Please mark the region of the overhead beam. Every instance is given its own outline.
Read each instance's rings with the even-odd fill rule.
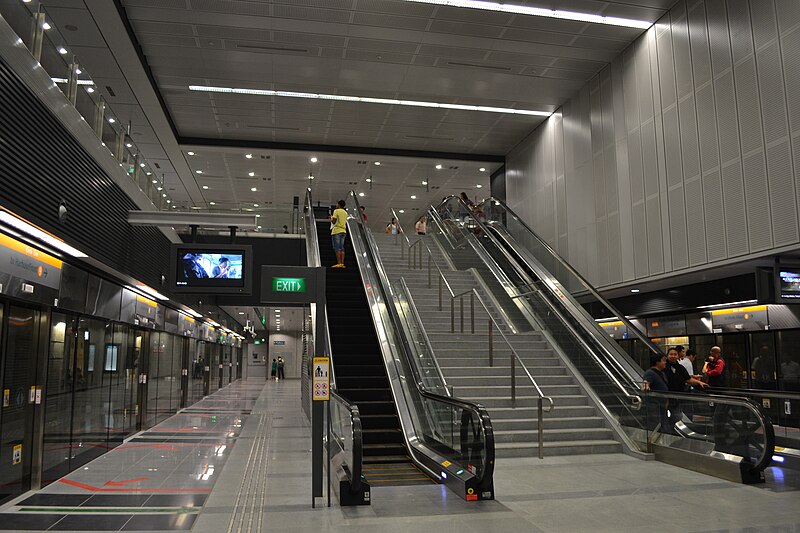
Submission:
[[[258,224],[257,215],[216,213],[206,213],[200,212],[194,213],[153,212],[137,211],[129,211],[128,221],[131,225],[148,226],[195,226],[199,228],[256,228]]]
[[[183,147],[226,148],[248,150],[278,150],[329,153],[352,154],[370,156],[388,156],[448,160],[469,161],[489,163],[505,163],[505,156],[498,155],[446,152],[389,148],[354,146],[266,141],[237,140],[191,137],[179,137],[178,142]]]

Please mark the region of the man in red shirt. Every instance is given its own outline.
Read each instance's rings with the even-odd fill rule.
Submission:
[[[712,387],[726,387],[725,362],[722,358],[720,347],[716,346],[711,348],[709,357],[703,368],[703,373],[707,379],[707,383]]]

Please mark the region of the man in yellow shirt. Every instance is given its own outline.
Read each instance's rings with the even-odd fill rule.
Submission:
[[[345,268],[345,246],[347,214],[344,209],[345,205],[345,200],[339,200],[335,209],[331,217],[331,221],[333,225],[331,229],[332,243],[336,255],[337,263],[331,268]]]

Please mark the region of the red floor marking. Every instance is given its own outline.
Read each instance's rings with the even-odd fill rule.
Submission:
[[[109,481],[103,484],[105,486],[124,486],[131,483],[135,483],[151,479],[147,477],[142,477],[126,480],[116,482],[114,481]]]
[[[194,489],[186,488],[109,488],[97,487],[83,483],[67,479],[60,479],[59,482],[63,483],[92,492],[120,492],[143,493],[210,493],[212,488],[196,488]]]

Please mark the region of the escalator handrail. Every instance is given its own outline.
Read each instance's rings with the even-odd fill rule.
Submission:
[[[701,395],[682,392],[648,390],[640,392],[645,396],[655,396],[667,399],[711,402],[715,404],[731,405],[746,408],[756,415],[764,429],[765,447],[757,462],[750,467],[751,471],[757,472],[769,466],[775,450],[775,438],[773,425],[761,405],[744,396],[724,395],[705,392]]]
[[[318,267],[322,267],[319,251],[319,239],[316,224],[316,219],[313,212],[313,203],[310,189],[306,191],[305,207],[308,216],[305,217],[306,225],[306,240],[307,260],[309,266]],[[335,391],[337,387],[333,362],[333,355],[331,345],[327,307],[323,311],[325,320],[324,327],[325,340],[324,341],[324,349],[331,359],[330,372],[331,390]]]
[[[640,380],[640,376],[635,377],[627,373],[621,366],[613,354],[609,353],[607,347],[600,343],[597,343],[606,358],[608,365],[601,361],[593,349],[586,344],[585,340],[556,308],[550,299],[546,299],[551,308],[560,316],[566,327],[570,329],[575,337],[585,348],[587,353],[594,359],[597,364],[616,386],[631,402],[635,409],[641,404],[641,398],[637,395],[630,393],[628,388],[612,373],[609,364],[619,368],[615,369],[625,376],[627,382],[637,387]],[[459,196],[451,195],[443,199],[440,207],[451,200],[458,202],[460,208],[470,213],[470,217],[487,237],[504,255],[512,267],[523,280],[529,280],[528,274],[524,272],[518,263],[498,241],[496,237],[488,229],[484,223],[474,216],[465,202]],[[490,259],[488,252],[481,247],[482,253],[478,253],[484,261]],[[530,280],[525,282],[530,286],[536,286],[534,282]],[[438,213],[438,208],[433,208],[434,212]],[[545,284],[548,289],[553,289]]]
[[[341,396],[333,389],[330,394],[331,400],[343,405],[344,408],[350,412],[351,419],[353,450],[353,464],[349,465],[351,468],[351,487],[353,491],[358,491],[360,488],[363,470],[363,433],[360,414],[358,407],[349,403],[345,398]]]
[[[426,330],[422,325],[423,323],[415,303],[404,278],[400,277],[400,286],[409,303],[409,307],[416,323],[420,325],[419,329],[420,329],[424,342],[430,354],[434,354],[431,342],[429,338]],[[437,374],[449,396],[452,396],[445,377],[442,372],[435,354],[432,358]],[[424,384],[421,384],[424,388]]]
[[[436,268],[440,276],[444,281],[452,299],[461,296],[472,293],[484,309],[494,326],[500,333],[503,339],[524,371],[529,380],[537,392],[540,399],[547,400],[549,404],[549,409],[545,412],[551,412],[554,407],[554,402],[552,397],[545,395],[527,367],[502,330],[500,326],[492,315],[482,296],[477,291],[474,287],[469,290],[459,294],[455,294],[447,281],[441,268],[432,253],[429,246],[422,239],[418,239],[413,245],[406,236],[406,240],[409,244],[409,249],[413,246],[421,244],[428,253],[429,260]],[[398,221],[398,228],[403,230],[393,208],[392,213]],[[405,284],[403,279],[403,286]]]
[[[464,400],[434,393],[422,387],[419,372],[410,355],[413,351],[407,338],[400,319],[394,306],[387,303],[394,300],[385,296],[390,292],[391,286],[385,271],[380,263],[376,258],[377,245],[367,229],[361,214],[360,205],[355,191],[350,191],[350,196],[355,204],[354,211],[359,214],[355,219],[357,225],[361,228],[366,245],[364,259],[369,254],[369,262],[374,268],[370,269],[377,275],[378,284],[377,288],[382,294],[386,309],[395,326],[395,331],[404,332],[399,337],[402,344],[401,351],[406,358],[409,367],[414,374],[414,391],[424,398],[473,412],[477,417],[484,438],[485,452],[479,482],[492,479],[495,459],[495,445],[492,424],[487,410],[482,405]]]
[[[336,401],[349,411],[351,419],[353,450],[353,464],[349,465],[351,469],[351,478],[350,483],[352,490],[358,491],[361,485],[363,466],[363,433],[359,409],[337,393],[334,366],[334,362],[326,307],[323,311],[325,319],[325,343],[324,347],[330,358],[331,400]],[[306,222],[306,238],[307,260],[311,266],[322,267],[319,252],[319,242],[310,189],[306,195],[305,207],[307,211]]]
[[[565,260],[543,239],[534,231],[512,210],[502,200],[492,197],[490,197],[479,204],[482,205],[489,202],[493,202],[499,205],[523,227],[537,242],[551,256],[558,262],[561,267],[565,269],[582,284],[585,290],[587,291],[604,306],[615,315],[616,319],[622,321],[628,329],[640,340],[645,344],[652,353],[662,353],[655,344],[654,344],[614,306],[596,291],[596,289],[573,267]]]

